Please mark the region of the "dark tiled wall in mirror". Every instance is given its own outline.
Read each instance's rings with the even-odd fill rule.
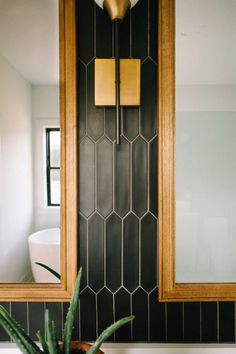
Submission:
[[[115,109],[94,108],[94,57],[112,57],[114,48],[112,26],[105,12],[95,5],[93,0],[77,0],[78,68],[79,163],[79,205],[80,209],[79,222],[79,259],[84,271],[81,298],[78,316],[74,331],[74,339],[91,340],[114,320],[132,313],[137,317],[132,325],[120,330],[111,340],[119,342],[235,342],[235,303],[159,303],[157,299],[156,256],[157,208],[157,133],[156,128],[157,98],[157,0],[141,0],[127,15],[120,28],[120,49],[122,57],[142,58],[142,108],[125,108],[122,113],[122,137],[120,146],[115,145]],[[44,308],[50,309],[61,334],[64,320],[68,304],[56,303],[3,303],[34,339],[36,329],[44,330]],[[0,341],[10,340],[0,327]]]

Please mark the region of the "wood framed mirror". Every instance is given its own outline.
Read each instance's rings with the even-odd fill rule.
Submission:
[[[71,297],[77,272],[77,146],[76,78],[75,0],[51,0],[40,2],[36,1],[8,1],[2,0],[0,4],[3,19],[0,26],[0,60],[1,82],[0,89],[2,99],[0,113],[1,148],[0,153],[1,170],[0,187],[1,196],[0,221],[1,262],[6,258],[6,263],[1,263],[0,285],[0,301],[68,301]],[[49,230],[50,242],[45,237],[45,243],[57,247],[56,260],[57,270],[61,277],[60,282],[36,279],[33,268],[37,261],[41,263],[41,259],[31,260],[30,280],[20,274],[27,274],[26,267],[30,267],[29,252],[31,258],[30,237],[35,236],[35,243],[44,240],[44,235],[42,231],[45,227]],[[50,262],[55,254],[45,248],[41,252],[37,247],[36,254],[43,253],[47,255],[43,263],[54,268]],[[24,231],[24,237],[18,243],[10,244],[11,234],[16,241],[18,237],[17,229]],[[32,217],[27,219],[27,226],[21,227],[18,223],[26,215]],[[46,212],[55,218],[46,222]],[[11,77],[11,82],[2,82],[5,76]],[[32,188],[32,194],[26,192],[26,188]],[[18,152],[23,150],[25,154],[21,156]],[[26,178],[26,170],[31,172]],[[55,102],[59,103],[54,111]],[[18,120],[10,121],[13,116]],[[26,136],[26,130],[31,133]],[[54,240],[54,230],[57,236]],[[45,44],[47,37],[50,41]],[[10,29],[6,28],[9,23]]]
[[[158,117],[159,135],[159,193],[158,197],[159,207],[158,221],[159,225],[159,301],[236,301],[235,206],[235,150],[236,117],[235,96],[236,72],[235,67],[236,53],[232,46],[236,36],[235,25],[236,5],[234,1],[210,1],[159,0],[159,113]]]

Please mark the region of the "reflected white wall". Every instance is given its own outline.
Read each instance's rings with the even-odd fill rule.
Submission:
[[[1,252],[0,263],[0,282],[20,282],[27,278],[30,267],[28,251],[27,237],[32,233],[33,215],[33,192],[32,153],[32,131],[31,108],[31,91],[30,84],[9,64],[5,58],[0,55],[0,159],[0,248]]]
[[[46,184],[46,150],[45,131],[45,127],[59,127],[59,85],[34,85],[32,88],[32,108],[34,132],[33,144],[34,148],[34,213],[35,217],[34,224],[34,232],[42,229],[60,226],[60,207],[47,207]]]
[[[234,85],[225,86],[204,85],[206,86],[191,85],[177,88],[176,144],[176,194],[177,198],[176,207],[176,248],[177,253],[176,264],[176,282],[236,282],[236,277],[236,172],[236,160],[235,156],[236,146],[236,90]]]

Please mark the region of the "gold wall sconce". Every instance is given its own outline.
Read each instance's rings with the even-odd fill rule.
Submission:
[[[107,11],[114,26],[115,40],[115,58],[107,59],[95,59],[95,106],[116,106],[116,143],[119,144],[120,140],[120,106],[140,106],[141,76],[141,63],[140,59],[120,59],[119,54],[119,23],[123,20],[128,9],[133,7],[139,0],[95,0],[96,3]]]

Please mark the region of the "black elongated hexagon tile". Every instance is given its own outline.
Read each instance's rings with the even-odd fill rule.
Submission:
[[[96,297],[94,293],[91,289],[86,288],[81,294],[80,297],[80,312],[81,334],[81,341],[94,341],[97,335],[96,330]]]
[[[121,268],[122,246],[122,242],[121,238],[122,226],[121,220],[116,214],[112,214],[106,221],[106,256],[105,254],[106,260],[106,285],[111,291],[115,292],[121,285]]]
[[[131,108],[132,107],[125,108],[124,106],[123,111],[123,133],[126,138],[131,142],[132,141],[138,136],[139,132],[139,108],[135,107]]]
[[[139,288],[139,289],[135,291],[132,295],[132,310],[134,317],[135,315],[135,319],[133,322],[133,341],[143,341],[147,341],[148,335],[148,296],[146,292],[145,293],[143,289]]]
[[[101,58],[108,58],[112,57],[112,24],[108,15],[106,11],[105,11],[97,5],[96,6],[96,57]]]
[[[235,340],[235,320],[234,316],[235,304],[234,302],[220,302],[219,305],[219,341],[224,343],[225,342],[234,342]]]
[[[167,304],[167,341],[170,342],[183,342],[183,303],[171,303],[171,302]]]
[[[149,13],[150,17],[149,28],[150,34],[149,32],[150,39],[149,56],[156,62],[157,62],[158,44],[158,1],[154,0],[149,0],[150,4],[150,8]]]
[[[78,90],[77,94],[79,98],[79,102],[77,114],[78,116],[79,140],[80,139],[86,134],[86,68],[84,64],[80,61],[78,61],[77,64],[77,74]]]
[[[207,302],[201,304],[201,341],[204,342],[216,342],[217,340],[217,303],[215,302]]]
[[[80,193],[79,202],[79,208],[81,212],[87,217],[92,214],[95,209],[95,150],[94,143],[90,139],[86,137],[81,141],[79,151],[79,157],[80,161],[79,170],[79,189]]]
[[[88,269],[87,258],[87,220],[79,214],[79,236],[78,255],[80,267],[82,267],[82,275],[81,286],[81,290],[85,287],[87,286]]]
[[[141,222],[141,284],[144,289],[149,293],[156,285],[157,281],[156,276],[157,269],[156,262],[157,256],[156,252],[157,248],[157,222],[155,218],[150,214],[146,214]]]
[[[112,141],[115,141],[116,139],[116,116],[115,109],[110,107],[106,107],[105,110],[105,133],[108,138]]]
[[[121,23],[119,27],[119,54],[120,58],[129,58],[130,56],[130,42],[131,38],[130,27],[130,10],[128,10],[124,19]]]
[[[123,230],[123,282],[124,286],[128,291],[132,292],[138,287],[139,283],[139,223],[137,218],[134,214],[130,214],[124,219]]]
[[[139,2],[131,9],[132,25],[132,55],[134,58],[138,58],[145,59],[148,55],[148,1],[146,0],[139,0]]]
[[[76,1],[76,5],[77,27],[77,41],[78,55],[81,60],[86,64],[95,56],[94,49],[94,9],[95,3],[94,5],[94,0],[89,0],[83,1]]]
[[[114,322],[113,309],[113,295],[108,289],[104,288],[98,293],[97,297],[98,317],[98,334],[99,334]],[[114,337],[115,336],[111,336],[108,340],[113,342]]]
[[[142,95],[141,118],[141,133],[144,138],[149,141],[156,135],[157,129],[156,125],[157,115],[157,67],[155,63],[151,59],[147,59],[142,65],[141,70],[141,82],[142,90],[141,88]]]
[[[148,164],[147,143],[140,137],[134,141],[132,147],[132,209],[135,214],[140,217],[147,211],[148,193]]]
[[[95,292],[99,291],[103,287],[104,283],[104,221],[96,212],[88,222],[88,284]]]
[[[97,145],[97,167],[96,165],[97,173],[97,208],[100,213],[105,217],[112,211],[113,203],[113,144],[106,138],[102,138]]]
[[[150,341],[153,342],[165,342],[167,337],[166,328],[166,304],[158,301],[158,293],[157,289],[155,289],[150,293],[149,298],[149,306],[150,310],[149,314],[150,318]]]
[[[130,294],[123,288],[121,288],[115,295],[115,319],[116,321],[124,317],[131,315],[131,311]],[[115,340],[119,342],[130,342],[131,340],[131,324],[127,324],[116,332],[115,335]]]
[[[87,67],[87,132],[90,137],[94,140],[96,141],[103,135],[104,131],[104,115],[105,117],[104,107],[95,107],[94,88],[94,61],[92,61]]]
[[[191,303],[184,303],[184,342],[200,342],[201,337],[200,334],[200,317],[201,319],[200,312],[200,303],[198,302]]]
[[[157,215],[157,210],[158,190],[157,169],[158,162],[157,157],[157,137],[150,142],[150,151],[149,170],[150,168],[149,175],[149,182],[150,188],[149,197],[149,204],[150,210],[156,217]]]
[[[114,163],[115,165],[115,184],[114,188],[115,196],[115,210],[122,218],[129,211],[130,205],[130,145],[125,138],[121,138],[120,145],[115,145]]]
[[[44,318],[44,314],[45,308],[44,303],[33,302],[29,302],[28,305],[28,310],[29,328],[29,335],[33,340],[37,341],[38,339],[36,335],[36,333],[40,327],[42,333],[44,334],[44,325],[45,323]]]

